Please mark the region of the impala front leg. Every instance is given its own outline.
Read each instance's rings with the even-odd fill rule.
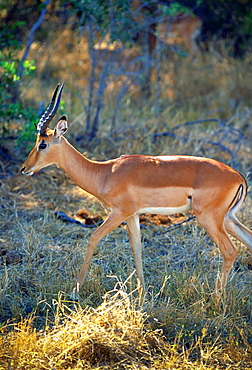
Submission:
[[[142,262],[142,254],[141,237],[140,232],[139,215],[137,214],[128,218],[126,221],[130,238],[130,243],[134,258],[135,262],[136,269],[138,281],[139,302],[143,301],[142,300],[143,294],[145,290],[144,282],[144,278]]]
[[[120,212],[112,211],[102,225],[97,228],[95,232],[91,235],[83,264],[79,274],[77,278],[76,286],[73,290],[71,297],[72,300],[78,301],[78,297],[79,291],[81,287],[88,272],[89,265],[95,249],[99,241],[109,233],[117,227],[125,220],[125,216]]]

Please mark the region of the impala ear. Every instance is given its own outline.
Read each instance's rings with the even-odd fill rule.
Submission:
[[[55,136],[60,137],[66,132],[68,128],[67,123],[67,118],[65,115],[61,117],[57,123],[56,127],[54,131]]]

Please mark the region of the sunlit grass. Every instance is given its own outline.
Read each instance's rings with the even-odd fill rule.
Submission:
[[[55,312],[53,321],[48,321],[43,330],[35,330],[33,324],[34,317],[23,320],[12,327],[11,332],[5,325],[2,329],[0,352],[0,363],[3,369],[98,369],[196,369],[200,370],[209,369],[221,369],[225,366],[236,368],[249,369],[251,359],[250,348],[244,335],[244,329],[239,329],[238,333],[231,328],[227,328],[226,338],[222,338],[218,331],[212,332],[215,328],[211,323],[206,321],[204,326],[191,323],[191,328],[186,325],[180,325],[176,334],[169,336],[166,328],[166,339],[162,329],[151,329],[146,313],[142,310],[136,308],[136,303],[126,291],[116,289],[105,296],[101,305],[96,308],[88,307],[82,309],[78,304],[71,308],[73,304],[62,300],[60,295],[53,303],[53,307],[47,307]],[[191,319],[188,314],[187,320]]]

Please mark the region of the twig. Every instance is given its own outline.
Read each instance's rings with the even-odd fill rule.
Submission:
[[[170,231],[179,227],[183,224],[188,222],[194,219],[196,219],[196,217],[191,215],[191,217],[190,215],[187,219],[180,222],[176,224],[169,226],[171,227],[166,228],[166,230],[162,232],[155,234],[158,235],[162,235]]]
[[[19,78],[16,83],[16,86],[14,94],[14,99],[13,97],[14,102],[16,102],[18,97],[19,87],[21,80],[23,76],[24,67],[24,63],[27,58],[30,48],[33,42],[35,31],[40,27],[42,23],[47,10],[47,6],[48,6],[51,0],[46,0],[43,4],[44,8],[42,10],[37,22],[35,22],[30,31],[29,34],[25,50],[18,69],[18,73],[17,74]]]
[[[89,94],[87,107],[86,124],[86,132],[88,137],[90,137],[91,131],[91,117],[93,106],[94,95],[95,77],[95,72],[97,61],[94,50],[94,39],[92,25],[91,26],[89,22],[88,24],[88,33],[89,37],[88,39],[90,58],[91,56],[91,69],[89,81]]]
[[[220,126],[216,130],[211,133],[211,137],[217,137],[217,140],[213,140],[201,139],[202,145],[207,144],[214,146],[219,146],[220,150],[225,152],[229,155],[233,162],[233,165],[238,166],[237,158],[236,158],[242,144],[246,142],[246,140],[243,135],[241,131],[226,123],[230,121],[230,119],[225,122],[215,118],[209,119],[203,119],[192,121],[185,122],[178,125],[174,127],[169,131],[161,133],[154,133],[153,137],[154,141],[157,137],[164,137],[169,136],[176,139],[181,141],[182,143],[187,141],[189,137],[185,136],[177,135],[176,131],[184,127],[196,125],[197,124],[215,122]],[[235,150],[228,147],[231,142],[235,146]],[[202,146],[201,150],[204,151],[204,147]],[[224,146],[223,142],[228,143]]]
[[[92,141],[95,137],[98,130],[99,124],[99,118],[103,105],[104,95],[107,87],[107,83],[106,79],[108,76],[109,59],[105,63],[104,67],[100,75],[99,82],[97,90],[96,110],[91,129],[89,137],[89,141]]]
[[[12,161],[18,161],[18,160],[8,154],[7,153],[9,152],[5,151],[5,148],[1,146],[0,147],[0,156],[6,159],[8,159]]]
[[[101,221],[91,225],[87,225],[79,221],[72,218],[65,213],[61,211],[57,211],[53,213],[57,220],[58,219],[64,222],[69,223],[73,223],[81,226],[85,228],[93,228],[98,226],[102,224],[104,222],[102,221]]]

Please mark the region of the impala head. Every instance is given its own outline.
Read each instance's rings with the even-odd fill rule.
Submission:
[[[55,90],[51,101],[48,107],[42,116],[39,122],[36,126],[37,130],[37,138],[36,143],[34,147],[30,153],[27,159],[22,166],[21,170],[22,174],[31,175],[40,169],[55,163],[57,163],[57,158],[59,154],[59,150],[58,150],[62,140],[62,135],[66,132],[67,128],[67,120],[66,116],[62,116],[58,121],[56,126],[54,130],[48,128],[49,125],[56,113],[59,106],[64,83],[58,84]]]

